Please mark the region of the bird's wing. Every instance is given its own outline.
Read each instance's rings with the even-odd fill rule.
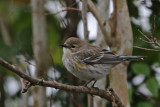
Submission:
[[[76,54],[77,59],[82,62],[84,63],[91,64],[117,64],[121,62],[123,61],[119,59],[119,56],[117,56],[111,52],[107,50],[104,50],[104,49],[100,51],[94,50],[95,49],[91,49],[87,50],[83,50],[77,53]]]

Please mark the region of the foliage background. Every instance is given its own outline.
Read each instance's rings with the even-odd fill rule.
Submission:
[[[9,34],[8,36],[4,35],[1,26],[0,33],[0,56],[6,60],[12,63],[16,63],[21,66],[28,66],[32,69],[34,69],[34,64],[32,46],[32,21],[31,16],[32,14],[30,5],[29,0],[0,0],[0,21],[6,25],[7,31]],[[160,105],[160,52],[147,51],[133,48],[133,55],[146,55],[147,57],[144,62],[131,62],[128,68],[128,90],[130,101],[132,107],[159,107]],[[55,79],[60,82],[67,84],[74,84],[72,85],[82,84],[82,82],[77,79],[67,72],[63,65],[61,60],[62,54],[62,48],[58,45],[64,42],[67,37],[72,36],[80,36],[80,34],[77,34],[78,24],[80,21],[80,13],[73,11],[67,11],[63,12],[66,15],[52,14],[46,15],[47,19],[47,26],[49,41],[50,54],[52,59],[53,59],[52,66],[47,75],[43,75],[47,79]],[[139,29],[147,35],[151,35],[153,30],[152,28],[154,16],[156,16],[156,27],[155,38],[160,39],[160,0],[128,0],[128,5],[130,16],[131,17],[134,42],[134,46],[136,46],[159,49],[159,48],[149,44],[144,43],[136,38],[142,37],[138,30]],[[8,107],[20,107],[25,103],[26,99],[21,93],[21,86],[18,77],[9,71],[1,67],[0,68],[0,105]],[[87,106],[87,97],[83,94],[77,94],[49,88],[48,87],[46,91],[48,98],[48,104],[51,103],[55,106],[69,107],[74,106],[77,104],[81,106]],[[31,92],[29,92],[28,96],[27,94],[27,102],[30,107],[33,104]],[[142,12],[150,11],[147,17],[143,16],[141,9],[143,8],[145,10]],[[72,21],[69,25],[65,19],[69,17]],[[147,22],[143,22],[145,17],[148,21],[149,25],[148,27],[145,26]],[[58,3],[63,2],[69,5],[66,1],[53,1]],[[11,40],[9,42],[5,41],[5,38],[9,38]],[[51,11],[46,8],[46,13],[51,13]],[[27,63],[25,60],[30,61],[33,65]],[[78,7],[79,2],[78,2],[73,6]],[[95,5],[97,0],[94,0]],[[112,104],[108,103],[109,107]],[[53,65],[55,69],[53,71]]]

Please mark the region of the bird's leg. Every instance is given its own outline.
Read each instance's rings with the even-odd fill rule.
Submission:
[[[93,84],[92,83],[92,88],[96,88],[94,86],[97,81],[95,80]]]
[[[92,81],[94,80],[94,78],[86,82],[83,86],[88,87],[87,85]],[[94,84],[95,84],[95,83],[94,82]],[[93,85],[92,84],[92,86],[93,86]]]
[[[99,88],[98,87],[94,87],[94,86],[97,81],[93,81],[95,82],[93,83],[91,88],[94,88],[99,90]]]

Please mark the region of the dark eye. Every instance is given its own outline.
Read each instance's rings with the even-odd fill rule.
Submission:
[[[71,45],[71,48],[75,48],[75,46],[73,45]]]

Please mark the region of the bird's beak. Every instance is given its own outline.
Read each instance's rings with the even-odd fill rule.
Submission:
[[[60,46],[67,48],[68,48],[68,46],[64,44],[60,44]]]

